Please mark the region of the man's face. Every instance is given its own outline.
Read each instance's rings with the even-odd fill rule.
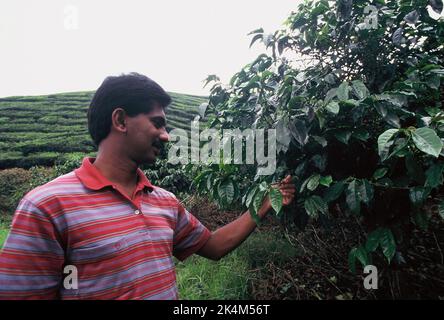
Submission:
[[[161,144],[168,142],[169,138],[166,128],[166,119],[164,110],[160,105],[156,103],[151,112],[144,114],[140,114],[134,117],[126,117],[128,131],[127,134],[126,145],[129,155],[137,164],[150,163],[155,162],[156,158],[160,153]]]

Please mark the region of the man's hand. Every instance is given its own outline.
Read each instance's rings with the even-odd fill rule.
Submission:
[[[229,224],[224,226],[213,232],[211,236],[204,246],[197,252],[200,255],[209,259],[218,260],[233,250],[243,242],[254,229],[256,226],[256,222],[252,219],[251,214],[247,211],[241,216]],[[296,190],[294,185],[291,181],[291,176],[289,175],[279,183],[274,186],[279,189],[283,196],[283,206],[289,205],[293,201],[295,190]],[[262,205],[258,213],[261,218],[272,208],[269,197],[267,196]]]
[[[287,206],[288,205],[293,201],[295,192],[296,190],[295,185],[292,183],[290,174],[289,176],[288,174],[278,185],[278,189],[279,189],[283,196],[283,206]]]
[[[295,186],[292,182],[291,179],[291,175],[287,175],[280,183],[272,185],[276,187],[277,187],[283,196],[283,206],[287,206],[288,205],[293,201],[295,192],[296,190]],[[271,203],[269,198],[268,195],[264,201],[264,202],[260,211],[265,213],[271,209]]]

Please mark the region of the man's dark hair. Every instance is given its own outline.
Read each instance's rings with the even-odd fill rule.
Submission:
[[[161,86],[146,76],[136,73],[131,73],[118,76],[111,76],[106,78],[95,93],[90,104],[88,112],[88,126],[89,132],[95,144],[99,146],[100,142],[107,137],[111,129],[111,117],[112,113],[116,108],[120,108],[124,109],[128,116],[132,117],[142,113],[149,113],[156,102],[165,108],[171,103],[171,97],[163,90]]]

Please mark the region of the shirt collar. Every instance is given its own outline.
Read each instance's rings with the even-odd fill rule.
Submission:
[[[99,190],[105,187],[109,186],[113,186],[113,183],[108,180],[93,164],[96,158],[89,157],[85,157],[82,162],[82,166],[74,171],[76,175],[84,185],[90,189]],[[146,188],[153,190],[153,186],[140,168],[137,168],[138,181],[137,185],[136,190],[140,190]]]

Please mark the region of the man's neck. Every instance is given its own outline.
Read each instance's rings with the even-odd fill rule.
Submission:
[[[137,183],[137,164],[128,159],[123,159],[122,157],[111,154],[107,154],[103,152],[99,152],[93,164],[108,180],[112,182],[120,185],[124,187],[134,187]]]

